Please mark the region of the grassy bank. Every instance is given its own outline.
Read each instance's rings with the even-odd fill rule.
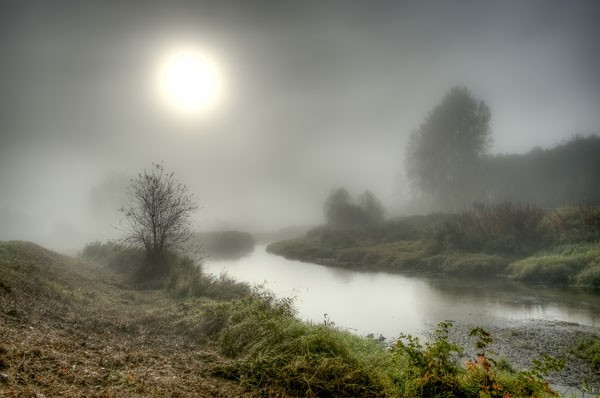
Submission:
[[[140,289],[121,273],[98,263],[63,256],[27,242],[0,242],[0,358],[0,396],[5,397],[205,397],[258,396],[235,383],[210,376],[210,365],[219,361],[219,356],[198,337],[192,324],[183,321],[190,316],[188,307],[195,301],[207,300],[199,298],[178,300],[165,289]]]
[[[530,370],[515,371],[505,362],[496,360],[486,347],[494,339],[485,331],[478,328],[471,331],[472,342],[479,348],[476,357],[464,362],[458,360],[462,348],[449,341],[450,323],[442,323],[436,328],[430,341],[424,342],[410,336],[402,336],[388,348],[376,340],[360,337],[332,328],[325,322],[321,325],[308,325],[297,320],[288,301],[278,301],[268,294],[258,292],[243,299],[206,307],[209,334],[226,360],[213,368],[214,374],[238,381],[245,385],[275,394],[284,391],[292,396],[349,397],[532,397],[555,396],[544,379],[545,374],[561,367],[560,361],[549,358],[534,362]]]
[[[600,288],[600,206],[568,207],[547,211],[531,206],[504,203],[490,206],[478,205],[470,212],[458,214],[433,214],[428,216],[400,218],[375,228],[342,231],[319,227],[307,232],[306,237],[273,243],[267,247],[268,251],[289,258],[354,269],[399,272],[439,273],[457,275],[502,275],[529,282],[584,286],[590,288]]]
[[[448,340],[449,323],[439,325],[430,341],[425,342],[403,335],[388,348],[376,340],[360,337],[335,329],[326,321],[313,326],[297,320],[292,302],[259,290],[248,291],[234,299],[211,299],[200,293],[183,292],[167,284],[152,289],[140,286],[109,266],[62,256],[26,242],[0,242],[0,390],[4,396],[129,397],[165,396],[214,397],[248,396],[299,397],[481,397],[554,396],[543,377],[556,364],[552,361],[533,362],[531,370],[514,371],[502,361],[496,362],[486,348],[492,338],[483,330],[472,330],[471,342],[478,346],[478,355],[465,362],[457,355],[462,349]],[[222,284],[220,290],[232,290],[231,284]]]

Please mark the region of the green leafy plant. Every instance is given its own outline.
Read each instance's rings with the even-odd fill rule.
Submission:
[[[408,358],[408,365],[407,374],[411,376],[405,381],[409,389],[418,396],[434,397],[451,397],[460,396],[461,388],[458,377],[461,370],[457,362],[457,357],[462,351],[461,347],[449,341],[449,331],[452,326],[452,322],[441,322],[434,331],[433,340],[422,345],[417,337],[402,334],[390,351],[395,355]]]

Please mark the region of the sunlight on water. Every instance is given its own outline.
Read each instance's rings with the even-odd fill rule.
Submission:
[[[324,322],[324,314],[339,327],[364,335],[371,333],[388,337],[395,337],[402,333],[425,335],[432,326],[443,320],[450,320],[475,323],[492,320],[518,321],[536,319],[563,321],[593,326],[600,326],[600,296],[564,290],[528,287],[506,281],[496,282],[473,281],[438,277],[419,277],[382,273],[364,273],[289,260],[265,252],[265,245],[258,245],[252,254],[238,260],[214,260],[206,263],[206,271],[214,273],[226,272],[237,279],[255,284],[262,284],[280,297],[294,297],[300,318],[316,323]]]

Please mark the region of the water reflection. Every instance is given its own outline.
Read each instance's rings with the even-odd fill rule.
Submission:
[[[235,278],[255,284],[263,284],[279,296],[295,297],[299,314],[303,319],[317,323],[323,322],[325,313],[337,325],[364,335],[370,333],[393,337],[403,333],[423,335],[434,325],[443,320],[452,320],[475,323],[495,319],[512,320],[545,319],[579,323],[594,326],[600,326],[600,295],[574,290],[543,287],[533,287],[510,281],[488,281],[441,277],[421,277],[382,273],[364,273],[289,260],[266,253],[264,246],[257,246],[252,255],[236,260],[217,260],[207,263],[206,267],[209,272],[217,273],[225,271]]]

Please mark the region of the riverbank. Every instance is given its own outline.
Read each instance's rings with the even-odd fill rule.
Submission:
[[[175,285],[170,288],[143,288],[130,284],[124,276],[107,267],[94,262],[62,256],[27,242],[0,242],[0,364],[0,392],[8,396],[85,396],[96,397],[119,396],[187,396],[204,397],[247,396],[251,397],[344,396],[418,397],[453,396],[476,397],[493,387],[495,395],[551,397],[543,376],[518,367],[488,367],[472,361],[470,367],[455,366],[444,336],[440,335],[425,345],[395,345],[388,349],[376,339],[361,337],[336,328],[329,322],[310,324],[298,320],[292,299],[279,299],[265,290],[255,290],[233,300],[213,300],[204,295],[194,296],[186,295]],[[464,347],[470,347],[476,339],[466,337],[469,331],[457,325],[456,333],[464,333]]]
[[[394,228],[407,229],[393,225],[380,229],[349,231],[338,231],[320,227],[308,232],[304,237],[276,242],[267,246],[268,252],[290,259],[359,271],[381,271],[395,273],[437,274],[476,277],[507,277],[525,282],[574,286],[592,289],[600,289],[600,243],[596,241],[590,242],[585,241],[542,246],[538,248],[525,251],[480,251],[455,248],[440,247],[433,243],[428,238],[415,233],[410,236],[397,237],[394,233]]]
[[[488,276],[502,273],[510,263],[510,259],[479,253],[450,253],[442,254],[429,252],[424,242],[417,240],[408,240],[386,243],[374,243],[352,242],[355,246],[348,246],[344,244],[330,245],[322,240],[306,237],[272,243],[265,249],[270,253],[283,256],[288,259],[357,271],[369,271],[378,272],[436,274],[467,275],[471,276],[484,275]]]
[[[476,324],[468,323],[455,323],[450,332],[451,340],[465,348],[464,359],[472,358],[476,351],[472,344],[472,340],[468,337],[469,331],[476,327],[481,327],[490,333],[494,341],[490,344],[489,349],[495,352],[494,356],[499,360],[505,361],[516,370],[531,368],[533,359],[540,359],[545,355],[565,359],[565,365],[562,370],[549,374],[547,378],[552,384],[564,387],[580,388],[584,385],[591,386],[598,395],[600,391],[600,369],[593,366],[582,354],[578,347],[579,343],[600,339],[600,329],[573,323],[542,320],[508,321],[485,321]]]
[[[433,213],[428,215],[400,217],[386,222],[343,230],[326,225],[313,228],[300,238],[276,242],[267,247],[270,252],[292,259],[352,269],[400,272],[435,273],[453,275],[485,276],[506,275],[516,279],[534,283],[548,283],[600,289],[600,205],[569,206],[548,210],[534,206],[506,202],[494,204],[475,204],[471,210],[460,213]]]

